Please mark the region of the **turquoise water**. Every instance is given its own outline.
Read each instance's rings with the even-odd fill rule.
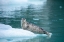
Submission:
[[[8,24],[8,25],[11,25],[13,28],[21,28],[20,21],[21,21],[21,18],[26,18],[28,22],[35,24],[36,25],[43,28],[44,29],[47,31],[51,32],[53,34],[51,38],[48,38],[43,36],[38,36],[30,39],[24,39],[24,38],[7,38],[5,39],[5,38],[0,39],[1,42],[64,42],[64,34],[63,34],[64,33],[64,15],[63,14],[64,14],[64,5],[63,5],[63,1],[51,1],[51,0],[48,1],[44,1],[45,2],[41,1],[42,3],[41,4],[35,4],[35,3],[32,4],[32,3],[30,4],[29,2],[27,6],[25,3],[24,5],[19,5],[18,6],[16,5],[14,6],[14,5],[11,5],[9,6],[9,5],[5,5],[5,6],[4,5],[2,6],[0,5],[1,7],[0,7],[0,23],[3,23],[3,24]],[[35,2],[35,1],[32,1],[32,2]],[[12,8],[13,10],[11,10]],[[40,1],[39,2],[40,3]],[[4,7],[6,7],[4,8]],[[2,9],[1,8],[2,8]],[[8,8],[8,9],[7,9]]]

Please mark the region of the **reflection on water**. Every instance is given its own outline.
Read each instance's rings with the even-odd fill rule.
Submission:
[[[12,27],[14,27],[14,28],[20,28],[22,26],[20,25],[20,20],[21,20],[21,18],[26,18],[28,22],[32,23],[43,28],[44,29],[46,30],[53,33],[52,38],[48,39],[44,37],[37,37],[32,39],[28,39],[28,40],[25,39],[25,40],[22,40],[22,41],[19,40],[19,41],[14,41],[14,42],[63,42],[63,36],[64,36],[63,32],[64,32],[64,15],[63,15],[64,14],[64,8],[63,7],[64,7],[63,2],[62,1],[51,1],[52,0],[46,1],[40,4],[37,5],[34,0],[34,2],[33,1],[31,2],[29,0],[30,4],[27,5],[25,3],[24,5],[20,5],[21,7],[19,8],[19,6],[16,7],[16,8],[14,8],[14,11],[4,11],[2,9],[0,9],[0,23],[8,24],[11,25]],[[31,4],[31,3],[35,3],[35,4]],[[2,8],[6,10],[7,8],[5,9],[5,8]],[[10,9],[10,6],[8,10]],[[26,5],[25,7],[24,5]],[[12,9],[12,6],[11,6]],[[43,3],[45,3],[43,4]],[[11,41],[9,40],[9,41]],[[38,2],[37,2],[38,3]],[[2,7],[2,6],[1,6]],[[24,6],[24,7],[23,7]],[[18,8],[17,8],[18,7]],[[1,40],[0,40],[1,41]],[[13,42],[13,41],[12,42]]]
[[[0,39],[0,42],[49,42],[47,41],[49,40],[44,37],[36,37],[32,39],[28,39],[18,38],[5,38],[7,39],[3,38],[5,39]]]

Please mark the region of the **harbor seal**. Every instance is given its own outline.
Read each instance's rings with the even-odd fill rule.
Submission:
[[[46,31],[38,26],[35,25],[31,23],[27,22],[25,18],[22,18],[21,21],[21,25],[22,29],[30,31],[37,34],[45,34],[49,36],[49,32]]]

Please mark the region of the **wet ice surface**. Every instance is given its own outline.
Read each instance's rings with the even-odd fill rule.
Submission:
[[[25,39],[31,39],[36,37],[39,36],[47,37],[47,35],[45,34],[35,34],[32,32],[26,30],[20,29],[16,29],[11,27],[10,25],[0,24],[0,42],[10,42],[21,41]],[[51,33],[50,32],[50,34],[51,34]]]

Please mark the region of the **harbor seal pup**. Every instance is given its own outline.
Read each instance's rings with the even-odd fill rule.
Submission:
[[[21,25],[22,29],[30,31],[34,33],[41,34],[47,34],[49,37],[49,32],[46,31],[38,26],[35,25],[26,21],[26,19],[22,18],[21,23]]]

